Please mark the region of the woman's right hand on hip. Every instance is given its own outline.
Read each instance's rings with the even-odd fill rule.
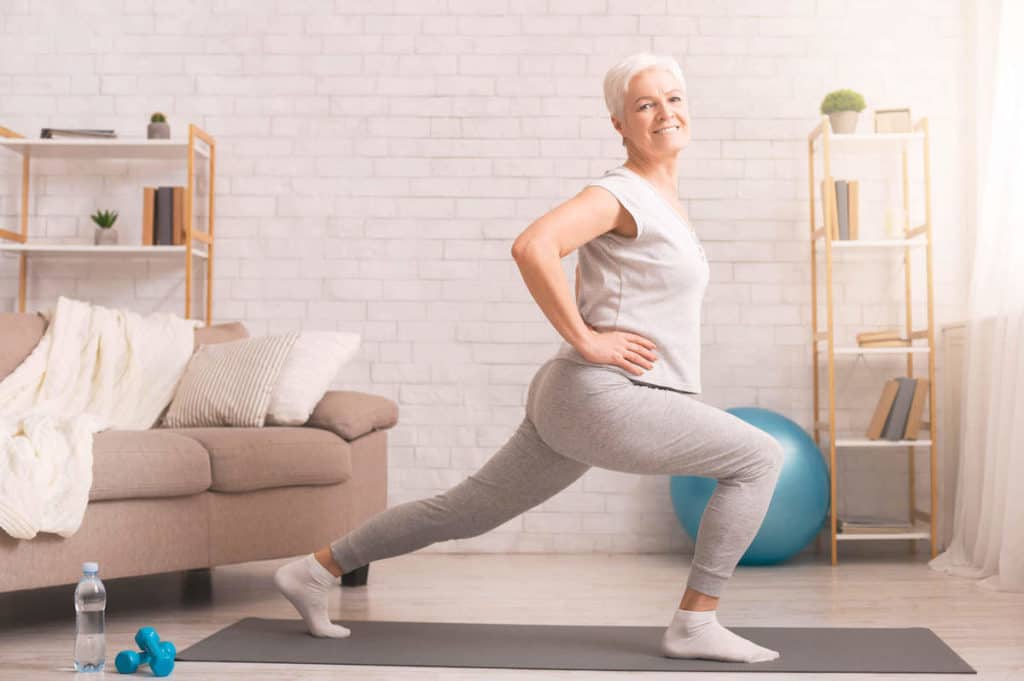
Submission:
[[[656,346],[652,341],[633,333],[620,331],[601,332],[588,325],[591,335],[586,346],[577,350],[587,361],[599,364],[608,364],[620,367],[637,376],[642,375],[644,371],[653,368],[653,362],[657,361]]]

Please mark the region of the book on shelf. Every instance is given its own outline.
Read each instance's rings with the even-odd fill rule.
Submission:
[[[184,202],[185,192],[185,187],[179,186],[172,187],[172,231],[173,235],[172,240],[172,245],[185,245],[186,241],[185,234],[185,206]]]
[[[857,240],[859,237],[859,181],[855,180],[848,181],[848,193],[849,233],[849,240]]]
[[[900,330],[896,329],[889,329],[881,331],[858,333],[856,337],[858,347],[896,347],[911,346],[911,341],[908,337],[904,336]]]
[[[884,429],[890,411],[898,390],[899,385],[897,379],[890,379],[885,383],[880,400],[877,404],[867,432],[868,439],[873,440],[880,439]]]
[[[923,424],[922,419],[924,405],[929,393],[929,380],[903,377],[886,380],[880,399],[877,404],[867,432],[868,439],[873,440],[884,439],[892,441],[917,439]]]
[[[155,197],[156,187],[143,187],[142,237],[141,245],[154,245],[154,238],[153,223],[155,211]]]
[[[831,213],[834,218],[831,225],[832,240],[853,240],[859,238],[859,181],[838,179],[834,180],[831,187],[827,187],[827,180],[822,179],[821,190],[824,209],[823,213],[827,215]]]
[[[159,187],[143,187],[142,245],[184,245],[186,241],[185,236],[185,186],[163,186]]]
[[[831,233],[832,240],[838,239],[837,224],[833,218],[837,212],[837,205],[835,197],[835,183],[829,184],[827,178],[821,180],[821,189],[823,212],[825,223]]]
[[[923,411],[925,402],[929,394],[929,379],[918,379],[911,406],[903,439],[908,440],[916,440],[923,424],[922,419]]]
[[[857,333],[856,338],[858,343],[862,341],[873,341],[896,340],[902,339],[902,332],[898,329],[886,329],[886,330],[866,332]]]
[[[849,205],[848,182],[840,179],[836,181],[837,217],[839,240],[849,240]]]
[[[881,340],[859,341],[857,346],[867,348],[892,347],[906,347],[911,345],[909,339],[903,338],[890,340]]]
[[[48,128],[42,128],[40,134],[40,138],[45,139],[51,139],[57,137],[101,138],[116,138],[116,134],[114,130],[89,129],[70,129]]]
[[[897,394],[885,426],[882,436],[885,440],[896,441],[901,440],[905,431],[914,392],[916,388],[917,379],[902,377],[897,379],[899,383]]]
[[[910,530],[914,527],[909,521],[871,516],[851,516],[838,518],[837,531],[844,533],[861,533],[865,534],[888,533],[902,533]]]
[[[173,245],[173,188],[169,186],[159,186],[156,191],[154,244],[159,245]]]

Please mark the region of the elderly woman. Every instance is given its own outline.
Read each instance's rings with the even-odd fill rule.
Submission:
[[[677,196],[677,162],[690,137],[686,87],[679,64],[672,58],[639,53],[614,66],[605,77],[604,95],[614,128],[622,137],[628,159],[531,224],[514,242],[511,253],[531,294],[564,341],[557,353],[538,370],[529,387],[524,419],[508,442],[478,471],[445,493],[388,509],[322,550],[280,568],[274,582],[300,612],[314,636],[345,637],[351,632],[328,619],[326,589],[336,585],[342,573],[440,541],[480,535],[531,509],[572,484],[592,466],[638,474],[716,477],[718,485],[704,512],[685,591],[662,640],[662,652],[670,657],[756,662],[775,659],[779,654],[733,634],[718,623],[715,612],[721,592],[762,523],[781,468],[782,449],[771,436],[692,397],[700,392],[700,309],[710,273],[705,255]],[[578,250],[576,302],[564,278],[559,260]]]

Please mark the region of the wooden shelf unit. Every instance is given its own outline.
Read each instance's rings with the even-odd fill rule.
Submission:
[[[832,134],[828,116],[824,116],[808,136],[811,283],[814,439],[822,448],[822,431],[827,431],[828,460],[830,483],[830,506],[827,523],[832,566],[838,563],[837,543],[846,540],[908,540],[913,551],[918,540],[930,540],[931,558],[937,556],[937,491],[935,351],[930,163],[928,121],[925,117],[914,123],[912,133]],[[913,355],[924,353],[928,356],[929,414],[926,439],[892,441],[861,438],[836,438],[836,355],[906,354],[906,376],[914,377]],[[894,249],[902,247],[904,254],[905,294],[905,337],[911,340],[905,347],[836,347],[833,275],[833,251],[843,249],[884,249]],[[834,183],[831,173],[831,157],[834,152],[846,152],[891,150],[894,144],[902,152],[903,238],[866,241],[832,239],[837,220]],[[907,449],[908,471],[908,520],[913,526],[913,530],[891,533],[838,533],[836,450],[868,448],[903,448]],[[927,284],[927,327],[917,330],[913,328],[911,285],[911,251],[921,247],[925,248]],[[909,165],[909,146],[920,144],[923,164],[925,221],[922,225],[910,226]],[[930,509],[926,514],[916,508],[914,449],[928,447],[930,456]],[[818,271],[817,262],[819,241],[824,252],[827,328],[818,329]],[[822,420],[819,379],[819,360],[824,353],[828,367],[828,419]],[[822,197],[824,224],[818,222],[815,199],[819,182],[815,176],[815,157],[821,151],[823,180],[828,196]],[[927,345],[914,346],[912,341],[924,339]]]
[[[185,279],[184,317],[191,318],[193,259],[206,259],[205,323],[212,324],[213,263],[214,258],[215,182],[216,142],[213,137],[194,124],[189,124],[188,140],[170,140],[79,138],[28,139],[0,125],[0,146],[22,156],[20,219],[20,231],[0,230],[0,254],[11,254],[19,258],[18,312],[25,312],[28,262],[29,255],[87,257],[112,254],[124,257],[174,256],[184,257]],[[30,186],[30,164],[32,159],[135,159],[185,161],[187,165],[187,186],[185,194],[185,245],[175,246],[58,244],[30,240],[28,206]],[[209,228],[206,232],[193,227],[196,157],[209,164],[208,211]],[[205,249],[197,244],[205,244]]]

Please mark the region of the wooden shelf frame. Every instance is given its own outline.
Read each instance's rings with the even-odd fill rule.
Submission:
[[[188,141],[166,140],[73,138],[43,139],[30,139],[0,125],[0,146],[22,156],[21,193],[19,223],[20,231],[0,230],[0,251],[16,254],[19,259],[18,312],[25,312],[26,302],[28,261],[29,255],[98,255],[111,253],[134,256],[179,254],[184,257],[185,276],[184,317],[192,318],[192,279],[194,258],[206,260],[205,303],[205,323],[211,325],[213,317],[213,268],[215,241],[215,197],[216,139],[194,124],[189,124]],[[185,244],[181,246],[90,246],[86,244],[50,244],[29,241],[29,211],[30,167],[32,158],[41,159],[62,158],[186,160],[188,177],[185,198]],[[208,228],[205,232],[194,225],[197,158],[208,163],[209,176],[208,197]],[[205,244],[205,253],[196,243]]]
[[[813,375],[814,439],[821,449],[821,431],[827,431],[830,486],[830,505],[827,522],[832,566],[838,564],[838,540],[907,540],[911,551],[915,550],[917,540],[929,539],[931,558],[937,556],[938,483],[937,479],[934,288],[933,273],[933,238],[931,204],[930,143],[928,119],[924,117],[915,122],[910,133],[886,133],[851,135],[837,135],[832,133],[828,116],[822,116],[821,122],[808,134],[810,255],[811,265],[811,327]],[[877,441],[836,437],[836,356],[846,354],[906,354],[906,376],[914,377],[914,355],[923,353],[928,357],[929,401],[928,437],[921,440]],[[833,276],[833,251],[841,248],[904,248],[905,300],[905,338],[926,339],[928,345],[881,348],[835,347],[835,310]],[[893,144],[899,145],[902,163],[903,239],[863,242],[834,240],[832,236],[837,220],[834,181],[831,172],[832,149],[862,148],[871,151],[891,149]],[[843,537],[838,531],[836,449],[855,449],[863,447],[907,448],[908,473],[908,521],[914,524],[914,531],[903,533],[850,534]],[[920,247],[925,249],[927,285],[927,325],[922,330],[913,328],[911,284],[911,251]],[[921,144],[924,185],[924,224],[910,226],[909,168],[910,146]],[[923,513],[916,508],[914,449],[929,448],[930,472],[930,513]],[[823,245],[827,327],[822,332],[818,328],[818,241]],[[825,353],[828,365],[828,420],[821,420],[819,359]],[[822,225],[818,222],[815,199],[818,183],[815,176],[815,159],[819,150],[822,156],[822,172],[825,190]],[[926,527],[916,522],[923,518],[927,520]]]
[[[15,255],[22,253],[32,253],[49,256],[86,257],[109,255],[116,255],[122,257],[154,257],[162,255],[177,255],[185,253],[185,245],[155,245],[151,246],[129,245],[101,245],[54,243],[34,241],[25,244],[15,243],[0,243],[0,253]],[[193,256],[200,259],[206,259],[209,255],[204,251],[193,247]]]

